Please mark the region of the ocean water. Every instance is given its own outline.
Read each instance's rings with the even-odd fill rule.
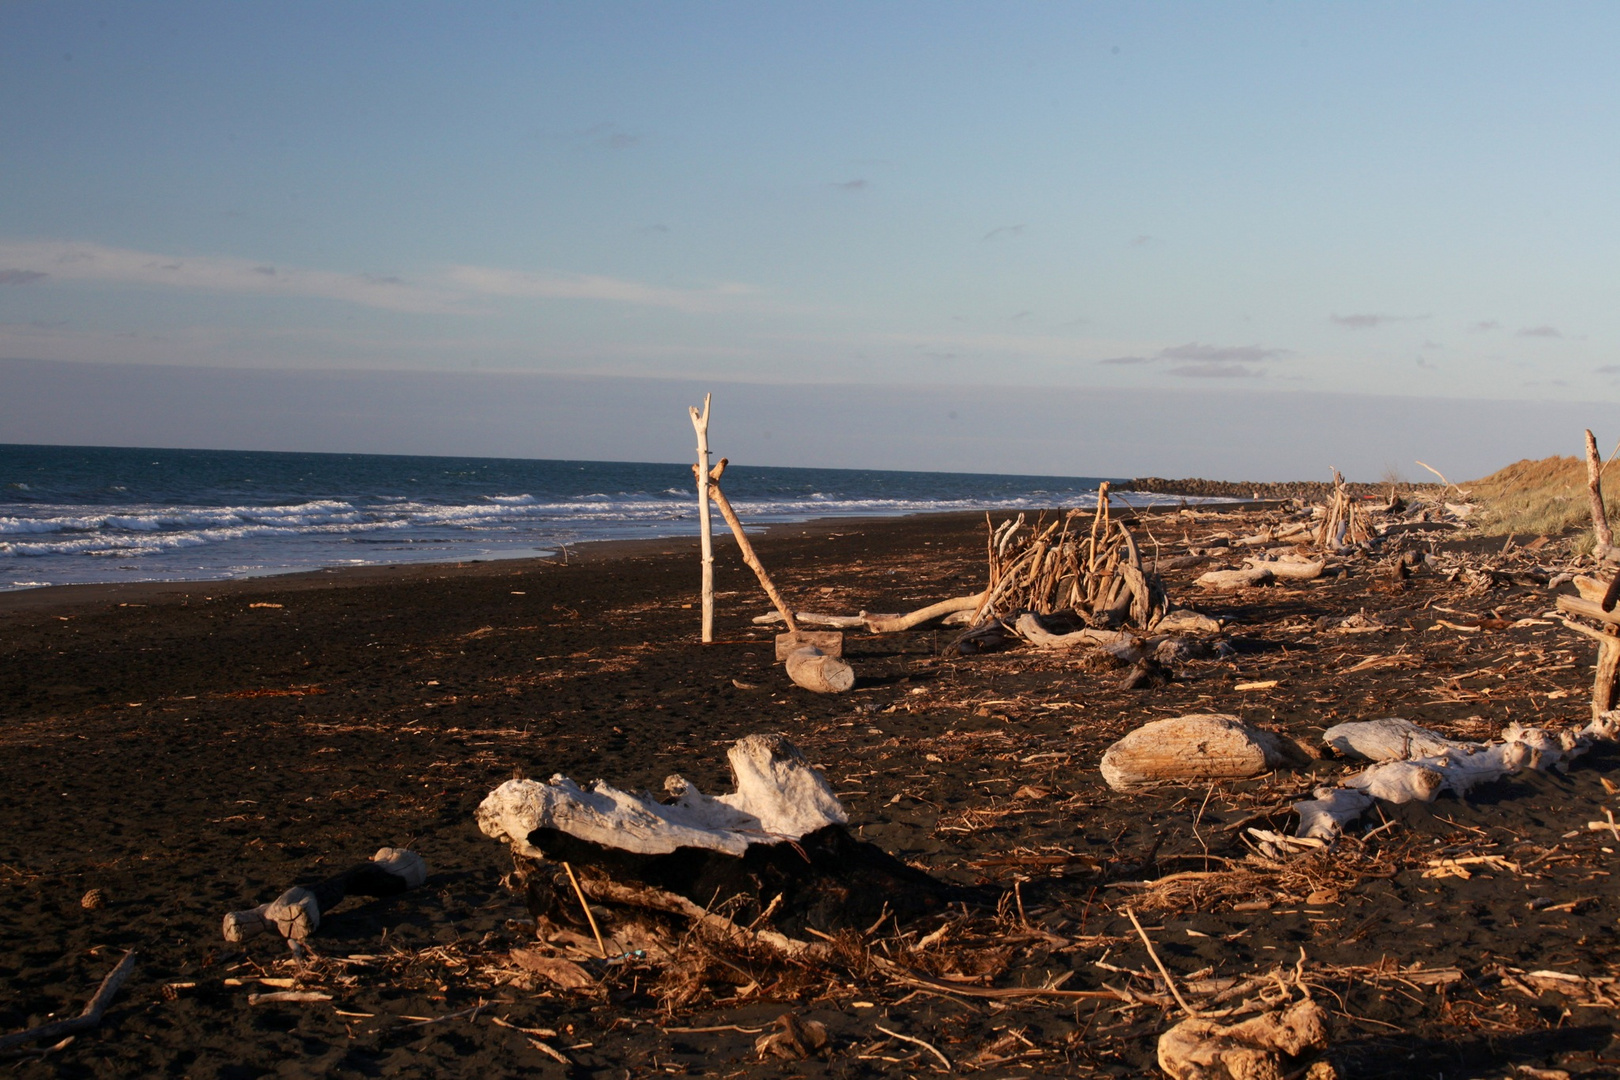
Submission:
[[[72,583],[160,580],[213,580],[343,566],[458,561],[553,554],[569,544],[598,539],[698,535],[697,509],[691,466],[676,464],[0,445],[0,590]],[[1094,506],[1099,479],[731,466],[725,473],[724,488],[742,520],[750,525],[828,517],[907,514],[916,512]]]

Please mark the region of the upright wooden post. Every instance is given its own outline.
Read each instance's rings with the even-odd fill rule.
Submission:
[[[708,429],[711,395],[706,394],[701,412],[695,406],[688,409],[696,432],[698,458],[695,471],[699,506],[701,565],[701,604],[702,608],[701,641],[707,643],[713,642],[714,598],[712,536],[710,506],[710,479]]]
[[[1603,468],[1595,437],[1589,428],[1585,434],[1589,497],[1595,537],[1600,549],[1612,545],[1613,538],[1602,496],[1601,479]]]

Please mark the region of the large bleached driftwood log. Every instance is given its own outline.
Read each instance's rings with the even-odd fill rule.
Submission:
[[[738,741],[726,754],[736,782],[735,792],[711,798],[677,775],[664,782],[676,801],[663,805],[647,794],[636,796],[598,780],[587,790],[561,775],[544,784],[528,780],[509,780],[490,793],[476,811],[477,823],[486,836],[509,842],[520,855],[544,857],[528,840],[537,829],[551,829],[601,845],[644,854],[670,853],[680,848],[702,848],[740,856],[751,844],[795,840],[826,825],[847,823],[847,814],[823,777],[786,738],[779,735],[749,735]]]
[[[1557,732],[1511,723],[1504,728],[1499,740],[1486,744],[1451,740],[1399,718],[1341,724],[1324,733],[1325,740],[1339,751],[1380,762],[1346,777],[1337,788],[1318,787],[1313,798],[1293,805],[1301,820],[1296,836],[1324,840],[1333,838],[1378,799],[1398,804],[1433,801],[1447,790],[1461,796],[1476,786],[1524,770],[1562,769],[1598,742],[1614,740],[1620,733],[1620,713],[1607,711],[1579,730]]]
[[[1392,717],[1378,720],[1342,723],[1326,730],[1322,740],[1336,751],[1374,762],[1403,761],[1451,752],[1483,750],[1483,744],[1456,742],[1401,718]]]
[[[1152,783],[1166,781],[1201,781],[1250,778],[1269,772],[1297,758],[1298,750],[1278,735],[1243,723],[1237,717],[1221,714],[1195,714],[1151,722],[1137,729],[1107,748],[1100,766],[1105,781],[1117,791],[1131,791]]]
[[[750,735],[728,752],[737,791],[711,799],[677,776],[666,782],[676,801],[661,805],[649,795],[634,796],[598,780],[588,791],[559,776],[547,784],[512,780],[493,790],[476,812],[482,832],[509,844],[517,861],[516,883],[537,918],[557,922],[580,914],[574,892],[620,908],[627,918],[638,919],[651,912],[691,919],[702,928],[737,937],[733,923],[704,914],[725,910],[739,927],[767,918],[784,928],[807,927],[824,930],[869,924],[885,911],[903,918],[938,909],[947,891],[931,878],[849,835],[844,811],[824,779],[792,744],[779,735]],[[794,953],[797,943],[767,938],[756,924],[748,933],[781,952]]]
[[[377,897],[393,896],[420,886],[426,881],[427,871],[421,856],[406,849],[381,848],[370,861],[358,864],[313,886],[291,888],[272,901],[247,910],[228,913],[223,920],[222,933],[227,941],[238,942],[272,929],[290,942],[303,942],[319,928],[323,916],[350,894]]]
[[[1314,580],[1321,576],[1326,566],[1326,560],[1304,561],[1297,561],[1289,559],[1262,559],[1252,558],[1244,560],[1250,569],[1264,569],[1278,580]]]
[[[1227,590],[1262,586],[1271,583],[1274,579],[1273,571],[1265,566],[1259,566],[1241,570],[1209,571],[1199,576],[1194,583],[1200,587],[1218,590]]]

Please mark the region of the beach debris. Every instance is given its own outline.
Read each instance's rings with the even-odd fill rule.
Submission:
[[[753,844],[790,842],[818,829],[848,822],[848,815],[824,778],[783,735],[753,735],[742,737],[726,752],[737,790],[712,798],[678,775],[667,778],[664,786],[676,801],[661,804],[649,794],[633,795],[598,779],[586,790],[561,774],[544,783],[524,779],[506,781],[489,794],[477,809],[476,819],[483,834],[510,844],[519,855],[545,857],[529,840],[537,829],[553,830],[606,847],[643,854],[666,854],[682,848],[701,848],[740,856]]]
[[[1330,840],[1340,835],[1345,827],[1360,818],[1363,813],[1374,805],[1375,797],[1367,792],[1348,788],[1323,787],[1315,788],[1313,799],[1296,802],[1292,808],[1301,818],[1295,834],[1296,838]]]
[[[817,1055],[828,1043],[828,1035],[825,1025],[818,1021],[798,1018],[791,1013],[782,1013],[774,1023],[774,1030],[761,1035],[755,1042],[755,1051],[763,1059],[773,1058],[790,1061],[802,1060]]]
[[[1258,776],[1299,759],[1300,753],[1287,739],[1225,714],[1192,714],[1148,723],[1115,742],[1105,752],[1099,765],[1105,781],[1116,791],[1133,791],[1152,783],[1240,779]]]
[[[80,900],[81,908],[88,911],[99,910],[106,905],[107,900],[105,891],[100,888],[91,888],[84,893]]]
[[[1161,1035],[1157,1047],[1158,1065],[1175,1080],[1281,1080],[1286,1076],[1302,1075],[1308,1080],[1328,1080],[1338,1075],[1328,1063],[1320,1060],[1301,1073],[1304,1057],[1327,1049],[1329,1036],[1326,1011],[1308,997],[1281,1008],[1274,1008],[1232,1025],[1194,1017],[1182,1021]]]
[[[49,1023],[12,1034],[0,1036],[0,1050],[6,1050],[26,1043],[75,1035],[80,1032],[98,1027],[113,999],[134,968],[136,953],[132,950],[126,953],[102,981],[88,1003],[78,1016]]]
[[[274,900],[252,909],[228,913],[224,918],[222,930],[225,940],[239,943],[272,928],[295,947],[317,931],[324,915],[350,894],[372,897],[390,897],[421,886],[427,879],[427,868],[420,855],[407,849],[386,847],[378,850],[370,861],[360,863],[315,885],[288,889]]]
[[[564,989],[586,989],[596,986],[596,979],[579,964],[566,958],[550,955],[540,949],[530,948],[513,948],[509,954],[511,960],[519,967],[526,971],[540,976],[552,984]]]

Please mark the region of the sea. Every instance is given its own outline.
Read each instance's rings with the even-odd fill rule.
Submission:
[[[25,445],[0,445],[0,591],[77,583],[216,580],[342,567],[558,555],[581,541],[697,536],[699,528],[692,466],[682,464]],[[1100,478],[732,466],[724,474],[724,489],[741,519],[750,526],[832,517],[890,516],[926,512],[1094,507]],[[1123,501],[1141,506],[1153,497],[1124,493]],[[726,529],[716,513],[713,528]]]

